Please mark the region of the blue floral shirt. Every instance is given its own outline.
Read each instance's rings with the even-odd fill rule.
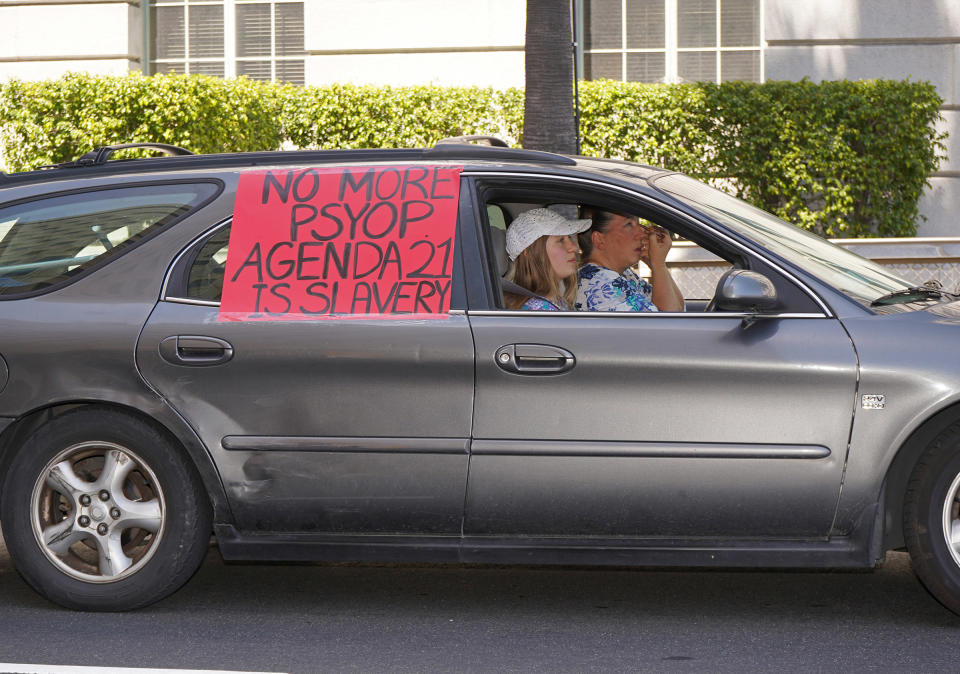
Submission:
[[[555,304],[548,299],[538,296],[533,297],[529,297],[520,308],[521,310],[540,311],[567,311],[570,309],[563,300],[559,300],[559,304]]]
[[[582,311],[602,311],[641,312],[658,311],[652,300],[652,286],[636,274],[632,269],[628,268],[621,274],[593,263],[587,263],[578,269],[578,290],[575,308]]]

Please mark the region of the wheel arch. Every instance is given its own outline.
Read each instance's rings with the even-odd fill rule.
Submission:
[[[81,408],[119,411],[155,428],[183,451],[184,455],[197,470],[213,510],[215,523],[232,523],[232,516],[223,486],[218,472],[210,454],[190,427],[174,412],[164,405],[155,409],[149,414],[138,408],[114,402],[100,401],[59,401],[23,414],[0,433],[0,475],[5,475],[18,447],[22,445],[29,435],[47,421],[68,411]]]
[[[890,465],[884,478],[881,498],[884,510],[883,550],[900,549],[905,546],[903,521],[904,497],[910,477],[920,457],[924,451],[937,436],[953,423],[960,421],[960,401],[936,413],[915,429],[899,449]]]

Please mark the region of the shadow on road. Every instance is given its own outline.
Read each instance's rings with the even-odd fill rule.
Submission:
[[[651,671],[800,669],[870,668],[879,661],[887,671],[951,668],[960,660],[960,620],[936,603],[914,578],[906,554],[892,553],[883,567],[874,572],[669,570],[431,565],[224,564],[213,546],[199,572],[180,592],[153,607],[126,614],[86,614],[58,609],[32,592],[14,572],[4,551],[0,549],[0,627],[10,639],[30,639],[31,660],[16,660],[12,646],[0,644],[0,658],[7,661],[61,662],[65,641],[78,653],[108,632],[110,644],[137,643],[136,650],[154,666],[285,671]],[[140,666],[91,647],[92,654],[74,664]]]

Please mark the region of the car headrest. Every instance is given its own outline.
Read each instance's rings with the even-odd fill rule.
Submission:
[[[505,230],[495,226],[491,226],[490,231],[493,248],[493,253],[496,261],[498,274],[502,277],[508,272],[510,266],[510,262],[506,251]]]

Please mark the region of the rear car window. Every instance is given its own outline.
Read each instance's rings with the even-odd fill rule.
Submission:
[[[157,185],[142,185],[83,192],[38,199],[0,209],[0,298],[36,292],[65,282],[106,261],[208,201],[221,189],[217,183],[178,183]]]
[[[225,269],[229,246],[230,226],[225,226],[220,229],[204,243],[189,270],[186,297],[192,299],[210,301],[219,303],[221,299]]]

